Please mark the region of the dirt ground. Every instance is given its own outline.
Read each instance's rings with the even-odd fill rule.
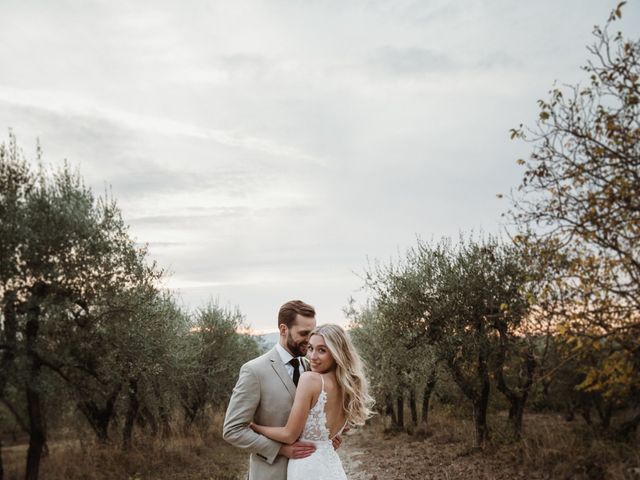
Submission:
[[[461,442],[452,441],[442,436],[433,438],[420,439],[406,434],[384,435],[379,428],[373,427],[347,436],[339,453],[349,480],[394,480],[431,479],[435,480],[446,479],[529,479],[533,480],[551,478],[542,472],[525,472],[524,468],[507,459],[500,460],[477,453],[473,453]]]
[[[640,459],[637,448],[623,461],[608,452],[606,446],[589,451],[582,450],[567,441],[571,436],[564,432],[568,427],[553,417],[540,415],[527,419],[536,429],[521,442],[492,445],[483,452],[473,449],[468,427],[446,421],[439,423],[435,420],[427,431],[412,435],[404,433],[386,434],[381,423],[347,434],[339,451],[347,476],[351,480],[411,480],[415,479],[444,480],[500,480],[525,479],[529,480],[558,479],[567,480],[640,479]]]

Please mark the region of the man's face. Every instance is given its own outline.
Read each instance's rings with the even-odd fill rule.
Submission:
[[[312,317],[305,317],[298,314],[290,329],[283,325],[286,330],[286,347],[292,355],[297,357],[306,355],[308,342],[310,333],[316,327],[316,320]]]

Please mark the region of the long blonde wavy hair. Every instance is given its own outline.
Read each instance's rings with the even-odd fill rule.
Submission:
[[[336,363],[336,380],[342,391],[343,399],[343,407],[348,426],[352,427],[363,425],[367,419],[373,415],[371,408],[374,402],[368,393],[368,385],[365,375],[362,361],[351,340],[343,328],[335,324],[325,324],[315,328],[309,336],[321,335],[328,349]]]

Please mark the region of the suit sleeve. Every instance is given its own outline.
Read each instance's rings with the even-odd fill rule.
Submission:
[[[255,412],[260,402],[260,381],[253,371],[246,364],[241,368],[238,380],[234,388],[226,413],[223,428],[223,436],[224,440],[235,446],[256,454],[271,464],[276,460],[281,444],[255,432],[247,426],[254,420]]]

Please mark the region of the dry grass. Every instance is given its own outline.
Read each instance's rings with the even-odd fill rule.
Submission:
[[[473,433],[471,422],[442,413],[432,415],[427,429],[417,429],[413,435],[388,433],[380,421],[348,437],[341,455],[349,469],[350,478],[366,480],[398,479],[407,480],[428,478],[432,480],[443,479],[577,479],[640,479],[640,451],[637,447],[601,439],[553,415],[526,415],[524,439],[517,443],[510,439],[503,415],[492,418],[492,439],[483,452],[472,449]]]
[[[130,451],[123,451],[119,446],[104,446],[91,442],[81,442],[77,440],[65,440],[51,441],[49,445],[50,453],[42,461],[40,478],[46,480],[178,480],[235,480],[245,477],[248,458],[245,454],[225,443],[219,436],[219,425],[216,423],[205,431],[194,430],[187,436],[174,437],[166,440],[156,439],[137,439]],[[24,465],[26,454],[26,444],[4,448],[5,480],[18,480],[24,478]]]
[[[617,480],[640,479],[640,448],[596,437],[578,422],[568,423],[556,416],[547,414],[530,414],[526,416],[524,437],[520,443],[510,440],[504,416],[491,417],[492,440],[483,452],[472,449],[473,431],[471,422],[439,409],[432,413],[428,428],[419,428],[412,434],[387,432],[379,419],[367,428],[347,434],[339,453],[351,480],[421,480],[425,478],[454,480],[484,479],[488,480],[537,479],[610,479]],[[106,447],[73,439],[59,439],[50,443],[51,453],[43,460],[41,478],[45,480],[230,480],[243,478],[246,473],[247,455],[223,442],[219,436],[221,419],[217,418],[209,428],[203,431],[193,430],[188,436],[176,436],[166,441],[139,438],[130,452],[124,452],[117,447]],[[6,480],[18,480],[24,477],[23,468],[26,446],[20,445],[4,449]]]
[[[550,472],[552,478],[586,478],[591,479],[608,478],[615,479],[640,478],[640,450],[637,445],[616,441],[598,434],[579,422],[568,423],[557,416],[538,414],[530,414],[524,418],[527,429],[521,443],[511,445],[510,448],[516,450],[524,464],[544,469]]]

